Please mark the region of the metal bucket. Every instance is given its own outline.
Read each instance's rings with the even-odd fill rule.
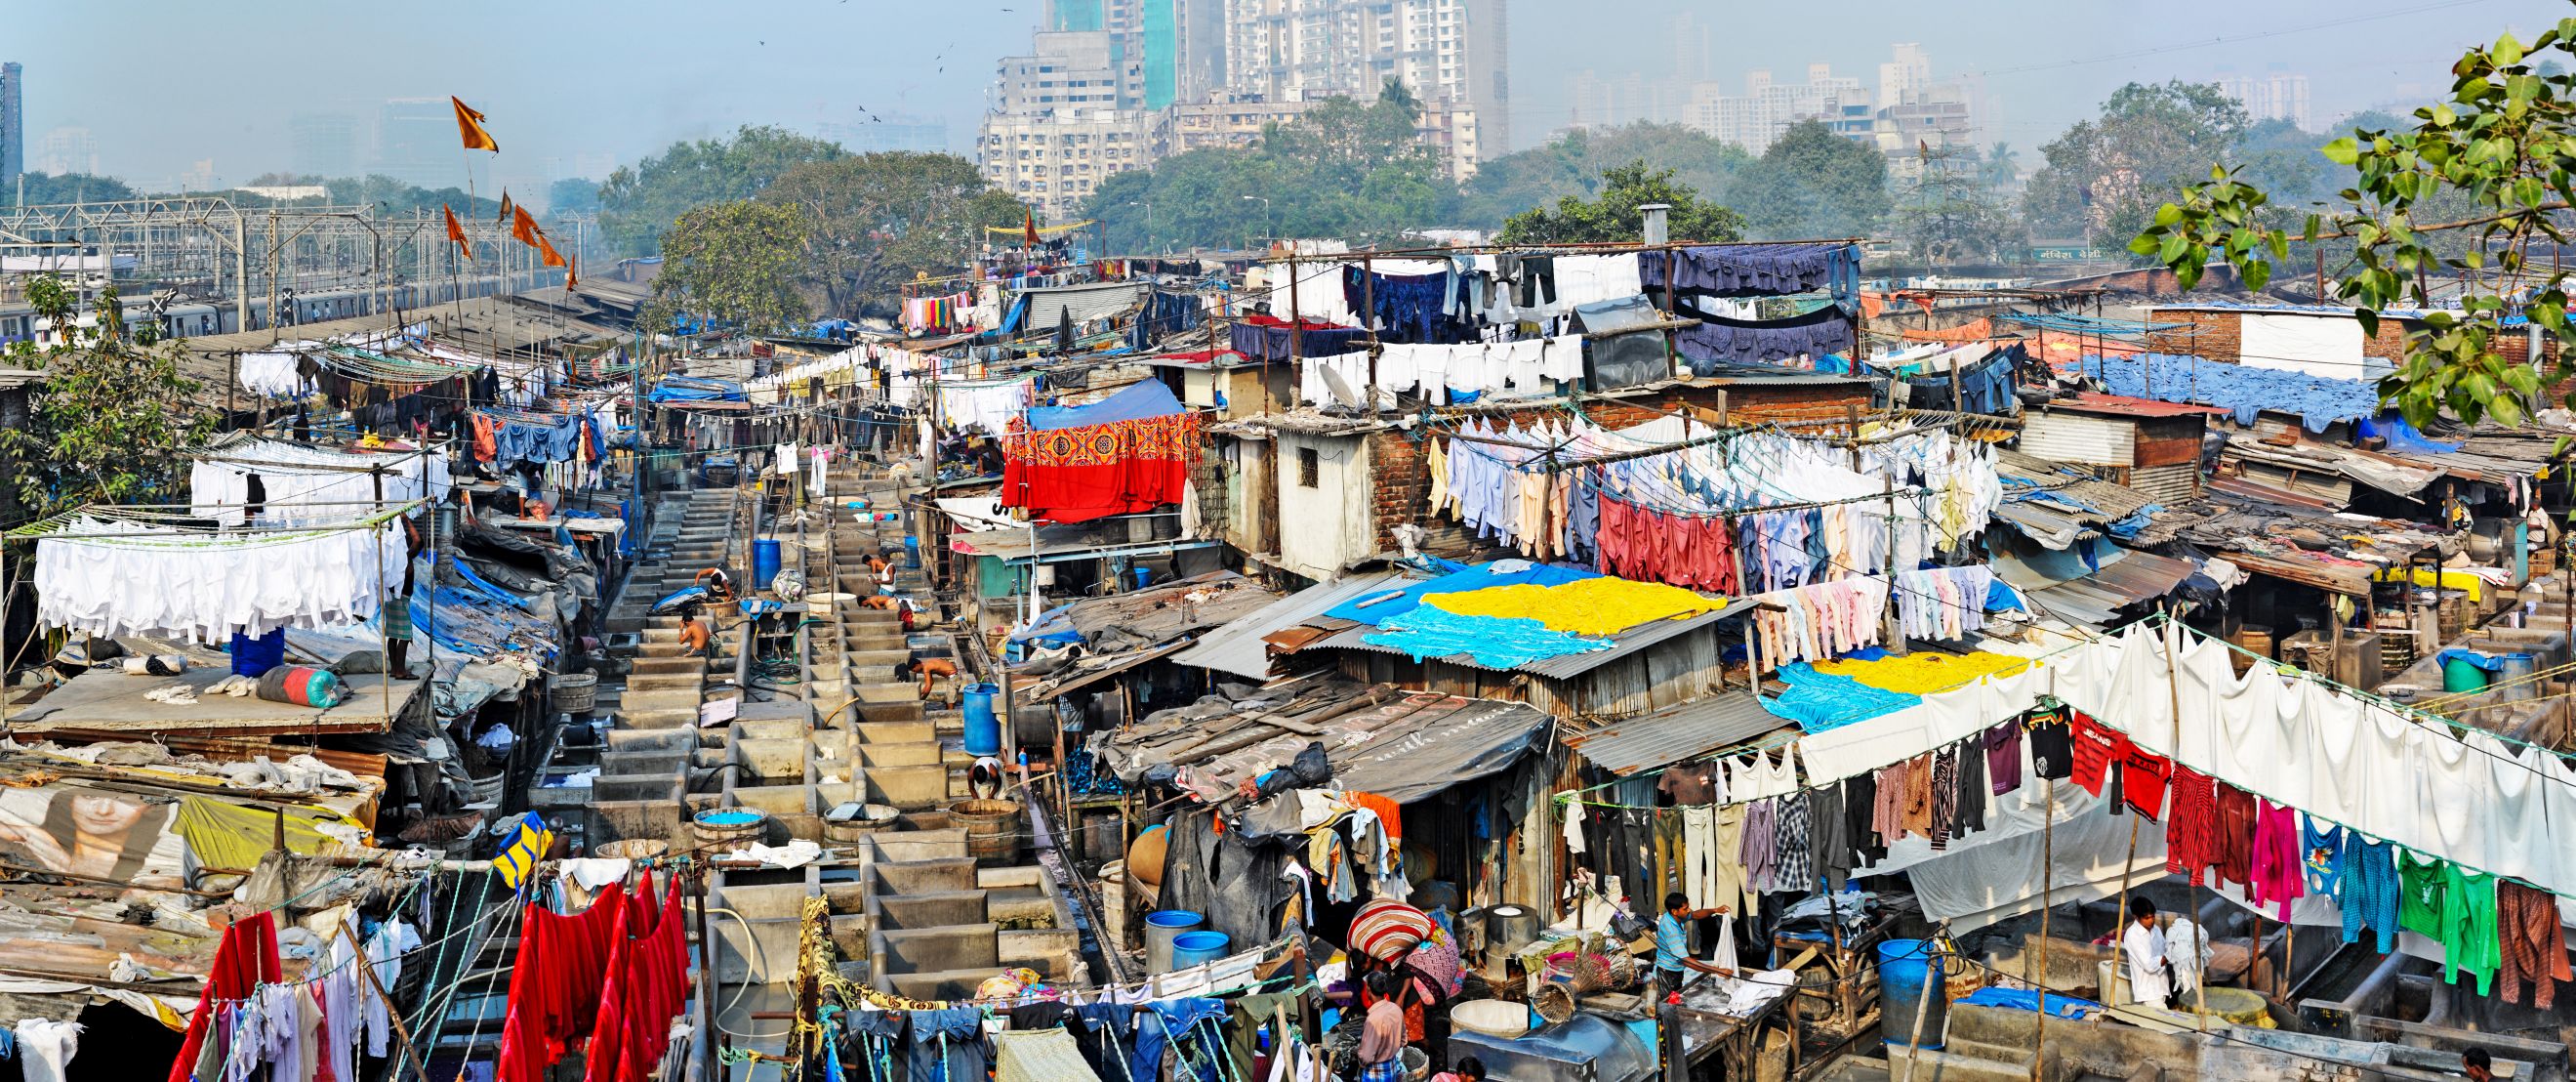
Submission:
[[[949,810],[953,820],[965,829],[967,854],[983,865],[1005,865],[1017,860],[1024,832],[1021,828],[1022,807],[1018,802],[1006,800],[969,799],[952,804]]]

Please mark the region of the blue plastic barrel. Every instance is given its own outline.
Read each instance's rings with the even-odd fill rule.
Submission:
[[[1148,588],[1151,584],[1153,569],[1149,567],[1134,567],[1133,571],[1136,589],[1141,590]]]
[[[1159,974],[1172,971],[1177,938],[1198,928],[1204,919],[1199,912],[1185,910],[1161,910],[1147,914],[1145,939],[1150,973]]]
[[[1172,968],[1178,970],[1225,957],[1230,940],[1227,934],[1209,931],[1188,931],[1174,937],[1172,947]]]
[[[998,754],[1001,749],[1001,735],[993,704],[999,689],[997,685],[986,681],[966,685],[962,697],[964,724],[964,749],[968,754],[981,756]]]
[[[765,589],[781,570],[781,542],[776,539],[755,539],[753,549],[753,571],[751,589],[756,590]]]
[[[1906,939],[1885,941],[1878,947],[1882,1038],[1889,1047],[1907,1047],[1918,1031],[1916,1014],[1920,1013],[1920,1048],[1941,1049],[1946,1022],[1946,983],[1942,971],[1942,954],[1927,940]]]
[[[906,568],[916,570],[921,567],[921,549],[919,536],[907,535],[905,539],[906,561]]]

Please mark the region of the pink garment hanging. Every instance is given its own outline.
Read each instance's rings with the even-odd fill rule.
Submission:
[[[2261,800],[2254,830],[2248,898],[2256,904],[2276,903],[2279,919],[2287,923],[2291,917],[2291,903],[2304,895],[2304,867],[2297,816],[2293,809]]]

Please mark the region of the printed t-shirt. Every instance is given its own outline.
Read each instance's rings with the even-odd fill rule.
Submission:
[[[2122,792],[2128,806],[2153,822],[2161,821],[2167,786],[2173,768],[2170,760],[2129,744],[2122,765]]]
[[[2439,940],[2444,937],[2445,883],[2449,863],[2436,859],[2428,861],[2402,849],[2397,857],[2400,884],[2399,927]]]
[[[2073,764],[2071,727],[2063,713],[2033,713],[2025,723],[2029,739],[2034,774],[2039,778],[2053,780],[2064,779],[2070,776]]]
[[[2093,795],[2100,796],[2109,767],[2125,758],[2131,746],[2125,735],[2101,725],[2088,716],[2079,713],[2074,716],[2071,728],[2072,771],[2070,779]]]

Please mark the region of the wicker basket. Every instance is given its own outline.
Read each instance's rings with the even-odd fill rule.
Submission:
[[[1532,1000],[1532,1006],[1550,1025],[1571,1019],[1576,1010],[1576,1001],[1573,991],[1562,985],[1550,983],[1541,985]]]

